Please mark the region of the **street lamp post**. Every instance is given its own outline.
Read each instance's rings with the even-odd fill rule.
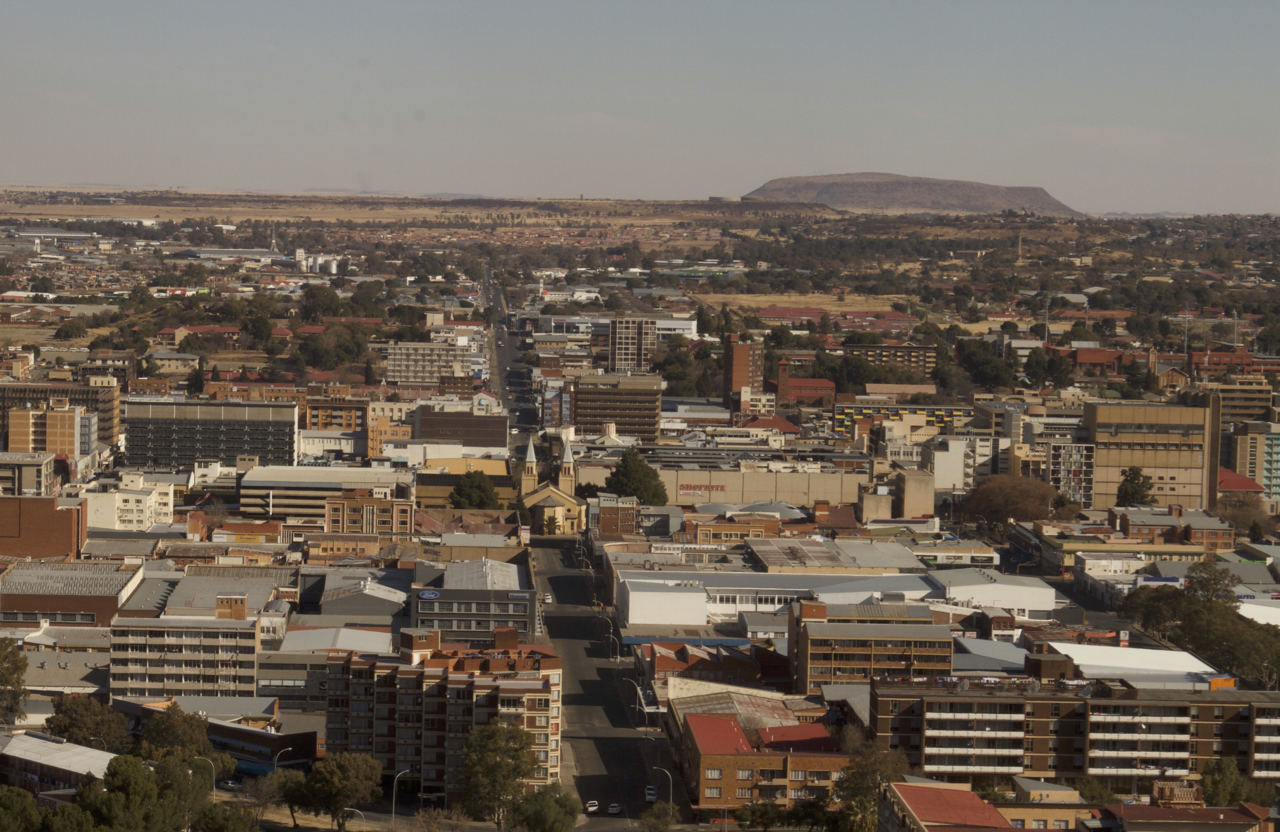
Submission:
[[[648,728],[647,710],[646,712],[643,706],[643,698],[641,689],[637,682],[629,678],[623,679],[632,684],[637,689],[637,706],[640,711],[644,713],[645,719],[645,727]]]
[[[621,658],[620,649],[620,644],[617,638],[610,633],[606,636],[613,642],[617,649],[616,651],[616,655],[611,655],[611,660],[616,661]]]
[[[92,737],[88,739],[91,743],[96,740],[103,743],[103,750],[106,751],[105,740],[100,737]]]
[[[392,808],[390,825],[392,832],[395,830],[396,805],[397,791],[397,784],[400,777],[406,774],[410,773],[410,769],[405,769],[395,775],[393,779],[392,792]]]
[[[286,751],[294,750],[290,747],[287,747],[275,753],[273,760],[273,771],[278,769],[278,759],[280,755]]]
[[[212,790],[216,794],[216,768],[212,761],[204,757],[198,756],[193,759],[202,760],[209,764],[211,768],[212,779],[213,783]]]
[[[351,807],[347,807],[343,811],[359,814],[363,822],[367,824],[367,820],[361,811],[357,809]]]
[[[668,803],[674,804],[673,795],[673,778],[669,770],[659,766],[653,766],[652,768],[663,772],[667,775],[669,782],[669,788]]]

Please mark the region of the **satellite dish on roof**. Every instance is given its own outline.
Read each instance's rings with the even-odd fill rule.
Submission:
[[[1038,680],[1033,680],[1030,686],[1030,693],[1035,694],[1039,693],[1041,690],[1041,682]]]
[[[962,680],[959,686],[959,690],[962,692],[968,691],[969,687],[969,681],[967,678]]]
[[[1093,687],[1091,684],[1086,686],[1081,690],[1082,697],[1087,698],[1091,696],[1093,692]]]

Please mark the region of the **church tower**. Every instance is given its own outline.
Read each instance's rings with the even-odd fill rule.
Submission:
[[[573,497],[576,489],[576,470],[570,441],[565,441],[560,468],[558,483],[558,489]]]
[[[530,435],[524,464],[520,479],[520,495],[532,493],[536,488],[538,483],[537,460],[532,434]]]

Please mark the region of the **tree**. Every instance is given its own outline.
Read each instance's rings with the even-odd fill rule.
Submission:
[[[1275,531],[1275,523],[1263,503],[1260,494],[1253,492],[1228,492],[1221,496],[1213,511],[1221,519],[1233,526],[1239,536],[1241,530],[1249,529],[1253,539],[1252,529],[1256,525],[1261,534],[1255,539],[1259,539]]]
[[[1243,799],[1246,788],[1246,781],[1241,776],[1234,757],[1219,757],[1209,761],[1204,770],[1201,782],[1205,805],[1211,807],[1234,807]]]
[[[655,803],[638,818],[640,825],[648,832],[669,832],[680,820],[680,810],[675,804],[665,801]]]
[[[178,351],[184,353],[196,355],[202,355],[209,352],[209,347],[197,334],[191,334],[184,337],[178,346]]]
[[[841,779],[834,786],[833,795],[839,802],[850,803],[861,796],[875,800],[880,784],[888,782],[901,782],[909,770],[909,761],[901,748],[887,749],[865,741],[852,751],[849,762],[842,771]]]
[[[576,797],[564,791],[559,782],[554,782],[533,792],[526,792],[511,809],[511,818],[513,825],[522,827],[530,832],[571,832],[583,808]]]
[[[171,758],[180,761],[189,761],[199,756],[210,760],[215,767],[214,777],[228,776],[235,768],[236,763],[228,754],[216,752],[207,736],[208,726],[207,718],[196,714],[184,712],[179,705],[173,704],[149,719],[142,733],[135,753],[145,759],[161,761]],[[196,762],[192,767],[204,767],[203,763]]]
[[[306,320],[315,321],[323,317],[332,317],[341,315],[342,309],[342,302],[335,290],[329,286],[309,285],[304,289],[301,302],[300,311],[301,316]]]
[[[1034,347],[1028,354],[1024,362],[1023,371],[1033,386],[1038,388],[1043,386],[1049,378],[1049,361],[1042,347]]]
[[[1182,589],[1168,585],[1157,587],[1144,587],[1128,595],[1121,604],[1120,612],[1125,618],[1133,621],[1145,630],[1158,638],[1167,638],[1173,628],[1181,618],[1188,599]]]
[[[463,767],[457,774],[456,783],[462,794],[462,805],[471,817],[496,823],[500,828],[504,828],[507,815],[524,794],[524,781],[535,774],[536,764],[532,756],[532,736],[518,725],[499,722],[480,726],[467,735],[462,756]]]
[[[380,799],[382,795],[381,781],[382,767],[373,757],[365,754],[340,752],[328,756],[316,764],[306,778],[305,787],[310,796],[310,810],[316,815],[327,814],[337,826],[338,832],[345,832],[347,823],[352,815],[349,809],[363,803]]]
[[[1192,565],[1187,572],[1185,591],[1189,601],[1203,603],[1215,600],[1236,609],[1240,603],[1236,593],[1236,587],[1240,582],[1239,578],[1231,572],[1229,567],[1207,562],[1199,562]]]
[[[1264,541],[1268,534],[1264,529],[1260,521],[1256,520],[1250,525],[1248,533],[1250,541],[1256,543]]]
[[[972,518],[980,517],[991,523],[1003,523],[1010,517],[1020,521],[1041,520],[1048,516],[1057,494],[1052,486],[1042,481],[1014,475],[995,475],[986,478],[964,498],[959,507],[963,515]]]
[[[41,813],[33,795],[24,789],[4,785],[0,790],[0,827],[6,832],[35,832],[40,829],[42,820]]]
[[[628,448],[613,471],[606,479],[603,490],[621,496],[635,496],[642,505],[655,506],[665,506],[668,498],[667,492],[656,470],[646,463],[635,448]]]
[[[51,735],[63,738],[78,745],[89,746],[96,740],[101,739],[104,750],[117,754],[126,753],[132,744],[127,734],[127,719],[123,714],[108,707],[89,696],[72,696],[62,695],[53,701],[54,714],[46,720],[45,731]]]
[[[186,379],[188,392],[197,395],[203,394],[205,390],[205,383],[204,362],[201,358],[196,367],[191,370]]]
[[[29,695],[24,683],[28,660],[18,648],[16,641],[10,638],[2,638],[0,642],[0,714],[12,724],[26,716],[24,705]]]
[[[501,502],[489,477],[481,470],[471,470],[462,475],[449,496],[450,504],[457,509],[479,509],[492,510],[501,508]]]
[[[366,360],[363,373],[364,377],[364,383],[367,385],[372,385],[377,383],[377,379],[375,374],[373,360]]]
[[[86,324],[81,319],[72,319],[58,327],[54,334],[54,340],[74,340],[82,338],[88,334],[88,330]]]
[[[212,783],[205,775],[193,769],[183,778],[194,786],[184,794],[162,793],[159,771],[153,771],[142,758],[134,756],[118,756],[111,760],[101,781],[91,775],[84,778],[77,786],[77,804],[88,813],[97,827],[121,830],[138,830],[142,832],[176,832],[189,824],[194,805],[180,802],[180,797],[189,797],[193,800],[206,799]],[[178,781],[168,778],[168,785],[173,786]]]
[[[191,827],[192,832],[253,832],[258,825],[250,808],[243,805],[209,803],[200,811]]]
[[[1084,803],[1098,805],[1117,804],[1121,802],[1118,796],[1107,788],[1095,777],[1091,775],[1073,780],[1073,785],[1080,795],[1081,799]]]
[[[764,832],[783,823],[785,819],[785,811],[775,803],[769,802],[746,804],[734,812],[734,819],[742,829],[757,829]]]
[[[1131,466],[1124,473],[1117,492],[1116,506],[1123,507],[1150,505],[1152,498],[1152,478],[1143,474],[1143,468],[1136,466]]]
[[[312,801],[304,773],[295,769],[276,769],[264,778],[277,804],[283,805],[289,810],[294,827],[298,828],[297,813],[308,809]]]

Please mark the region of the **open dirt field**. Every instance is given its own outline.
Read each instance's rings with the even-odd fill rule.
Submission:
[[[892,295],[870,296],[849,294],[841,298],[820,294],[808,294],[786,293],[761,295],[749,294],[695,294],[693,298],[716,309],[725,303],[732,309],[758,309],[773,305],[801,307],[820,307],[829,309],[832,313],[866,311],[889,311],[893,302],[905,302],[911,299],[907,296]]]

